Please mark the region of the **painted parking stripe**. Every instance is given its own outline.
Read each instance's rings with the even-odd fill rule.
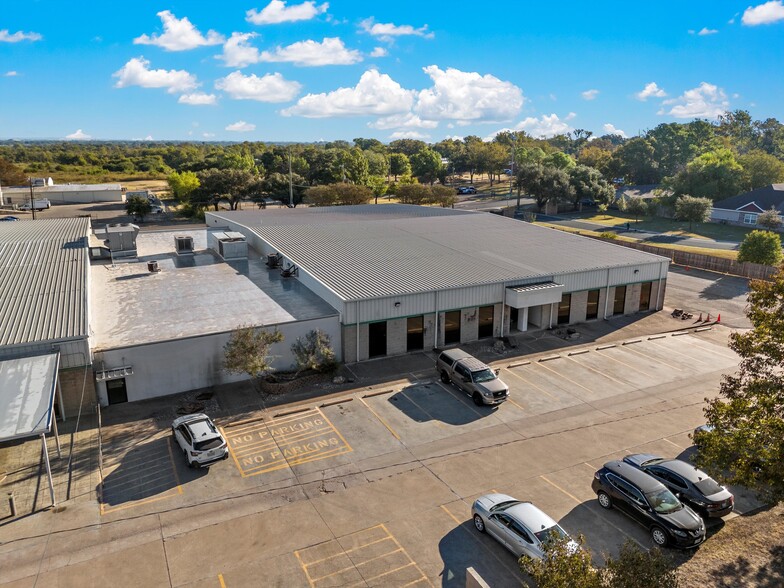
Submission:
[[[399,435],[391,426],[388,422],[384,419],[366,402],[364,398],[359,398],[360,401],[393,436],[399,441],[401,441],[401,437]]]

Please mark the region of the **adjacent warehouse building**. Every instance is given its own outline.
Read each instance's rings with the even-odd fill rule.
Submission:
[[[283,268],[339,312],[342,338],[342,360],[351,362],[534,330],[662,308],[669,262],[666,258],[489,214],[406,205],[391,204],[256,211],[210,212],[206,216],[208,227],[241,233],[255,250],[267,257],[277,259]]]
[[[0,394],[20,386],[41,389],[57,386],[57,409],[61,415],[73,415],[81,406],[94,404],[94,390],[90,356],[88,294],[90,277],[87,243],[90,226],[87,218],[0,222],[0,362],[9,361],[13,369],[0,370]],[[57,356],[56,382],[49,382],[49,368],[41,371],[35,367],[44,355]]]
[[[34,199],[47,199],[53,203],[77,204],[82,203],[105,202],[114,202],[121,203],[125,201],[125,195],[122,186],[116,183],[104,184],[45,184],[33,187],[32,194]],[[6,187],[0,190],[0,205],[20,205],[31,200],[31,190],[29,186],[15,186],[13,187]]]

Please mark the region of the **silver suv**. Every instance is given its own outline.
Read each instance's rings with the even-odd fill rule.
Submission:
[[[436,369],[445,385],[451,382],[471,397],[477,405],[494,405],[499,404],[507,399],[509,394],[508,386],[498,378],[498,370],[494,370],[484,363],[464,351],[457,349],[442,351],[437,360]]]
[[[177,443],[182,450],[189,467],[204,467],[220,460],[227,459],[229,454],[226,441],[208,416],[200,413],[179,417],[172,422],[172,433]]]

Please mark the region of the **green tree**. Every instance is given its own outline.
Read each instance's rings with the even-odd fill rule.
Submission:
[[[262,180],[258,188],[263,195],[287,205],[292,198],[294,207],[301,203],[307,188],[304,177],[294,174],[290,175],[279,173],[272,173]]]
[[[781,239],[779,234],[769,231],[754,230],[748,233],[739,247],[739,251],[737,259],[740,262],[748,262],[774,266],[780,264],[782,260]]]
[[[127,214],[133,216],[134,220],[143,221],[145,217],[151,213],[152,209],[151,203],[149,201],[146,197],[138,196],[132,196],[127,199],[125,207]]]
[[[563,170],[557,168],[544,166],[536,164],[524,164],[519,167],[516,179],[518,188],[536,200],[537,207],[542,210],[548,202],[568,202],[573,199],[574,189],[570,183],[568,174]]]
[[[543,163],[545,166],[549,166],[564,170],[568,172],[576,165],[574,159],[568,154],[561,152],[555,152],[545,156]]]
[[[235,374],[244,374],[248,376],[257,392],[261,393],[261,379],[273,370],[272,365],[273,357],[270,352],[273,344],[283,342],[285,336],[278,330],[267,331],[259,327],[241,325],[232,332],[230,339],[224,347],[224,357],[223,366],[226,371]]]
[[[607,588],[678,588],[680,584],[676,566],[672,559],[657,548],[648,551],[640,549],[638,545],[628,538],[622,546],[617,559],[609,558],[601,572],[602,587]]]
[[[410,159],[412,174],[418,178],[421,183],[427,183],[432,185],[438,177],[442,167],[441,156],[436,152],[429,148],[425,148],[414,154]]]
[[[389,188],[389,184],[384,176],[377,175],[371,175],[368,180],[368,185],[373,195],[375,204],[378,204],[378,198],[384,196],[387,192]]]
[[[781,464],[784,453],[784,373],[781,368],[784,363],[784,269],[780,269],[771,281],[755,280],[750,281],[746,314],[752,326],[751,330],[735,331],[730,334],[729,347],[742,358],[736,374],[723,376],[718,397],[706,399],[705,417],[712,430],[699,433],[697,464],[716,473],[717,477],[727,483],[739,484],[754,491],[773,503],[784,500],[784,469]],[[778,235],[765,232],[753,231],[769,237]]]
[[[199,178],[195,172],[189,171],[173,172],[167,177],[167,181],[173,196],[179,201],[183,203],[187,201],[191,193],[200,186]]]
[[[334,168],[335,174],[340,174],[341,181],[362,185],[366,185],[369,175],[369,168],[368,161],[364,153],[359,148],[353,148],[339,152],[337,159],[336,164],[341,169]]]
[[[778,230],[782,225],[782,218],[777,209],[771,207],[770,209],[761,213],[757,217],[757,225],[769,230]]]
[[[657,163],[657,167],[661,176],[672,176],[683,170],[688,162],[698,153],[699,147],[693,140],[688,128],[684,125],[677,123],[662,123],[647,133],[646,137],[653,147],[654,153],[653,157]]]
[[[252,196],[252,191],[255,185],[256,176],[246,169],[225,168],[221,169],[213,168],[197,173],[199,187],[190,192],[190,201],[192,205],[199,207],[213,205],[217,211],[221,201],[227,202],[232,210],[236,210],[239,204],[244,198]]]
[[[391,142],[389,145],[389,151],[392,153],[400,153],[404,154],[409,158],[418,152],[427,147],[427,144],[423,141],[415,139],[399,139]]]
[[[738,194],[743,191],[745,184],[744,170],[729,149],[718,149],[698,156],[687,165],[686,169],[667,181],[668,186],[677,195],[689,194],[696,197],[706,197],[715,202]]]
[[[620,198],[618,202],[619,209],[624,212],[633,216],[636,222],[639,222],[639,218],[646,215],[649,211],[649,206],[647,201],[640,197],[631,197],[627,198]]]
[[[383,153],[370,150],[363,151],[368,163],[368,172],[370,176],[381,176],[385,177],[389,175],[389,161],[387,156]]]
[[[581,536],[575,541],[581,546],[576,548],[569,537],[561,538],[552,537],[550,541],[545,544],[544,557],[540,559],[524,555],[519,562],[521,570],[532,578],[538,588],[602,588],[600,576],[593,567],[590,554],[582,548],[584,540]]]
[[[759,150],[753,150],[739,157],[738,160],[744,171],[745,181],[744,181],[746,189],[754,189],[770,185],[776,183],[784,182],[784,163],[774,156]]]
[[[321,185],[308,188],[305,193],[305,198],[308,203],[313,206],[332,206],[364,204],[368,203],[372,196],[370,187],[352,184],[342,183],[335,184]]]
[[[577,158],[578,163],[590,167],[594,168],[600,172],[603,176],[608,177],[607,168],[608,164],[612,157],[612,151],[592,144],[589,144],[580,151]]]
[[[700,223],[709,221],[712,205],[712,201],[707,198],[698,198],[687,195],[682,195],[675,200],[675,219],[689,222],[689,231],[692,231],[692,223],[696,222]]]
[[[391,153],[389,157],[390,165],[390,174],[394,177],[394,181],[398,182],[398,176],[404,176],[411,175],[412,171],[409,159],[407,155],[403,153]]]
[[[573,200],[576,208],[582,199],[588,199],[593,200],[599,203],[610,203],[615,195],[615,190],[602,176],[598,170],[584,165],[577,165],[569,170],[569,180],[574,190],[574,195]]]
[[[755,126],[757,134],[757,146],[761,150],[780,159],[784,159],[784,126],[776,118],[769,118],[764,121],[756,121]]]
[[[432,197],[432,193],[428,186],[422,184],[414,183],[412,184],[401,184],[396,187],[396,195],[401,203],[421,205],[429,203]]]
[[[312,370],[318,372],[331,372],[335,370],[337,365],[336,357],[331,345],[329,334],[317,329],[308,332],[304,338],[298,338],[295,343],[291,345],[291,350],[294,356],[299,370]]]
[[[20,168],[10,161],[4,158],[0,158],[0,186],[12,186],[23,185],[27,183],[27,179],[24,173]]]
[[[652,184],[657,183],[662,179],[655,156],[655,150],[650,141],[641,137],[635,137],[628,141],[614,152],[607,166],[608,170],[613,177],[623,177],[626,182],[632,184]]]
[[[742,110],[736,110],[734,111],[728,111],[718,117],[718,126],[716,131],[717,135],[727,138],[732,148],[737,152],[741,154],[745,154],[753,148],[756,142],[756,135],[751,115],[748,111]]]
[[[457,199],[453,189],[442,185],[434,185],[430,187],[431,193],[431,201],[433,204],[437,204],[443,208],[448,208],[453,206]]]

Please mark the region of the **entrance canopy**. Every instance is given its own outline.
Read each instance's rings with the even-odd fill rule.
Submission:
[[[506,298],[506,302],[510,307],[519,309],[523,308],[556,303],[560,302],[565,286],[552,282],[541,283],[512,287],[507,287]]]
[[[0,361],[0,442],[45,434],[51,430],[59,360],[59,352]]]

